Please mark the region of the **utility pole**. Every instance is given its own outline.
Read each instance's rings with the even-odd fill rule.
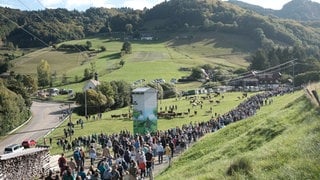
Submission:
[[[292,65],[293,69],[292,68],[293,76],[293,81],[292,79],[293,89],[295,86],[295,76],[294,72],[295,74],[294,69],[295,64],[293,60],[293,67]]]
[[[85,88],[85,118],[87,118],[87,91],[86,93],[87,90]]]
[[[293,59],[292,62],[292,81],[293,89],[295,86],[295,69],[294,71],[295,61],[298,59]]]
[[[70,133],[71,131],[72,132],[73,128],[72,130],[72,126],[71,113],[72,115],[71,108],[71,103],[69,103],[69,108],[68,113],[69,111],[69,127]],[[70,134],[70,143],[72,140],[72,133],[71,133]]]

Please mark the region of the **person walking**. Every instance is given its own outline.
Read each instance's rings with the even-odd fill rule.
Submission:
[[[60,169],[60,175],[64,174],[63,173],[66,169],[67,165],[67,161],[65,157],[64,158],[64,153],[62,153],[60,158],[58,160],[58,165]]]
[[[76,175],[78,172],[77,166],[75,162],[74,162],[72,157],[71,156],[70,161],[67,162],[67,166],[70,167],[71,170],[73,175]]]
[[[165,151],[166,159],[169,164],[170,167],[171,164],[171,149],[169,145],[170,144],[166,144]]]
[[[158,156],[158,161],[160,165],[163,161],[164,148],[163,147],[161,143],[159,141],[156,148]]]
[[[76,171],[80,171],[79,170],[82,165],[81,160],[81,156],[80,149],[81,148],[77,147],[74,152],[73,155],[74,161],[75,159],[76,167]]]
[[[153,179],[153,174],[152,170],[153,166],[153,160],[154,160],[152,152],[152,148],[150,147],[148,151],[145,155],[146,159],[146,168],[147,172],[146,170],[147,176],[151,179]]]
[[[97,156],[95,148],[92,146],[91,145],[89,152],[90,161],[91,165],[94,165],[94,162]]]

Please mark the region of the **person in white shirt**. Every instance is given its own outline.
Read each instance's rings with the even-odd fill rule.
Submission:
[[[91,160],[91,165],[94,165],[94,162],[97,156],[95,148],[92,146],[91,146],[89,150],[89,156]]]
[[[158,156],[158,161],[160,165],[163,161],[164,148],[160,142],[158,142],[156,149]]]

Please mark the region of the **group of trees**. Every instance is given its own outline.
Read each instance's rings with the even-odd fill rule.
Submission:
[[[96,90],[92,89],[87,90],[86,92],[78,93],[77,93],[75,98],[77,102],[81,105],[81,107],[78,112],[78,113],[84,115],[85,97],[87,100],[87,106],[88,114],[93,114],[101,112],[105,112],[107,110],[120,108],[128,106],[131,102],[131,89],[132,91],[130,84],[124,81],[113,81],[109,82],[103,82],[98,86]]]
[[[85,97],[87,101],[87,113],[92,114],[101,113],[110,110],[126,107],[130,105],[132,101],[131,98],[132,86],[124,81],[112,81],[110,82],[103,82],[95,89],[89,89],[85,92],[77,93],[74,99],[82,106],[78,110],[78,114],[84,115],[85,111],[84,109],[85,105]],[[173,84],[165,83],[155,83],[153,84],[151,83],[146,85],[148,86],[157,89],[158,93],[158,99],[172,98],[177,97],[178,91]]]
[[[318,48],[315,49],[302,47],[298,45],[292,47],[264,49],[260,49],[253,54],[250,58],[251,63],[249,69],[250,70],[264,70],[271,67],[275,67],[288,62],[292,61],[292,63],[289,63],[279,69],[278,71],[284,74],[293,75],[294,72],[296,77],[294,77],[296,81],[295,85],[300,85],[307,82],[311,81],[315,81],[319,80],[320,72],[319,74],[320,68],[320,63],[318,59],[320,59],[320,52]]]
[[[9,42],[22,48],[25,47],[38,47],[56,44],[67,40],[80,39],[94,34],[101,33],[124,32],[130,29],[131,33],[135,27],[141,26],[141,11],[128,8],[118,8],[120,9],[112,8],[111,9],[105,8],[90,8],[83,12],[80,12],[76,10],[70,11],[66,9],[47,9],[39,11],[22,11],[14,9],[0,7],[0,14],[3,14],[3,18],[0,18],[0,26],[4,28],[0,28],[0,39],[5,43]],[[130,24],[132,28],[125,26]]]
[[[308,64],[308,67],[301,68],[300,69],[298,65],[295,72],[300,73],[311,70],[317,70],[320,68],[318,59],[320,59],[320,52],[318,48],[316,49],[306,48],[298,45],[294,45],[296,46],[282,48],[280,47],[268,49],[260,49],[253,54],[250,59],[251,63],[250,67],[248,68],[251,70],[263,70],[267,68],[272,67],[294,60],[301,64]]]
[[[0,135],[4,135],[10,131],[17,127],[27,120],[31,114],[30,109],[32,102],[29,95],[37,90],[37,84],[35,80],[31,76],[25,75],[17,75],[11,74],[6,80],[0,79]]]

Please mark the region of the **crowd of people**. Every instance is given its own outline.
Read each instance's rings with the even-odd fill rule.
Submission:
[[[156,163],[161,165],[164,161],[170,165],[172,157],[177,149],[182,150],[187,149],[191,142],[196,142],[198,138],[208,133],[214,132],[233,122],[241,120],[254,115],[261,106],[272,104],[273,100],[272,97],[294,91],[289,88],[280,88],[278,89],[257,94],[249,97],[235,108],[224,114],[213,117],[208,121],[204,122],[191,122],[180,127],[175,127],[164,131],[160,130],[154,133],[150,133],[143,135],[133,134],[126,130],[121,131],[117,134],[107,134],[103,133],[86,136],[82,136],[74,139],[71,144],[72,148],[74,149],[73,158],[67,161],[63,153],[59,159],[60,175],[63,179],[92,179],[134,179],[148,177],[152,177],[152,171]],[[90,158],[90,167],[88,171],[84,173],[86,154]],[[81,147],[88,149],[85,154]],[[97,153],[97,147],[101,149],[101,153]]]

